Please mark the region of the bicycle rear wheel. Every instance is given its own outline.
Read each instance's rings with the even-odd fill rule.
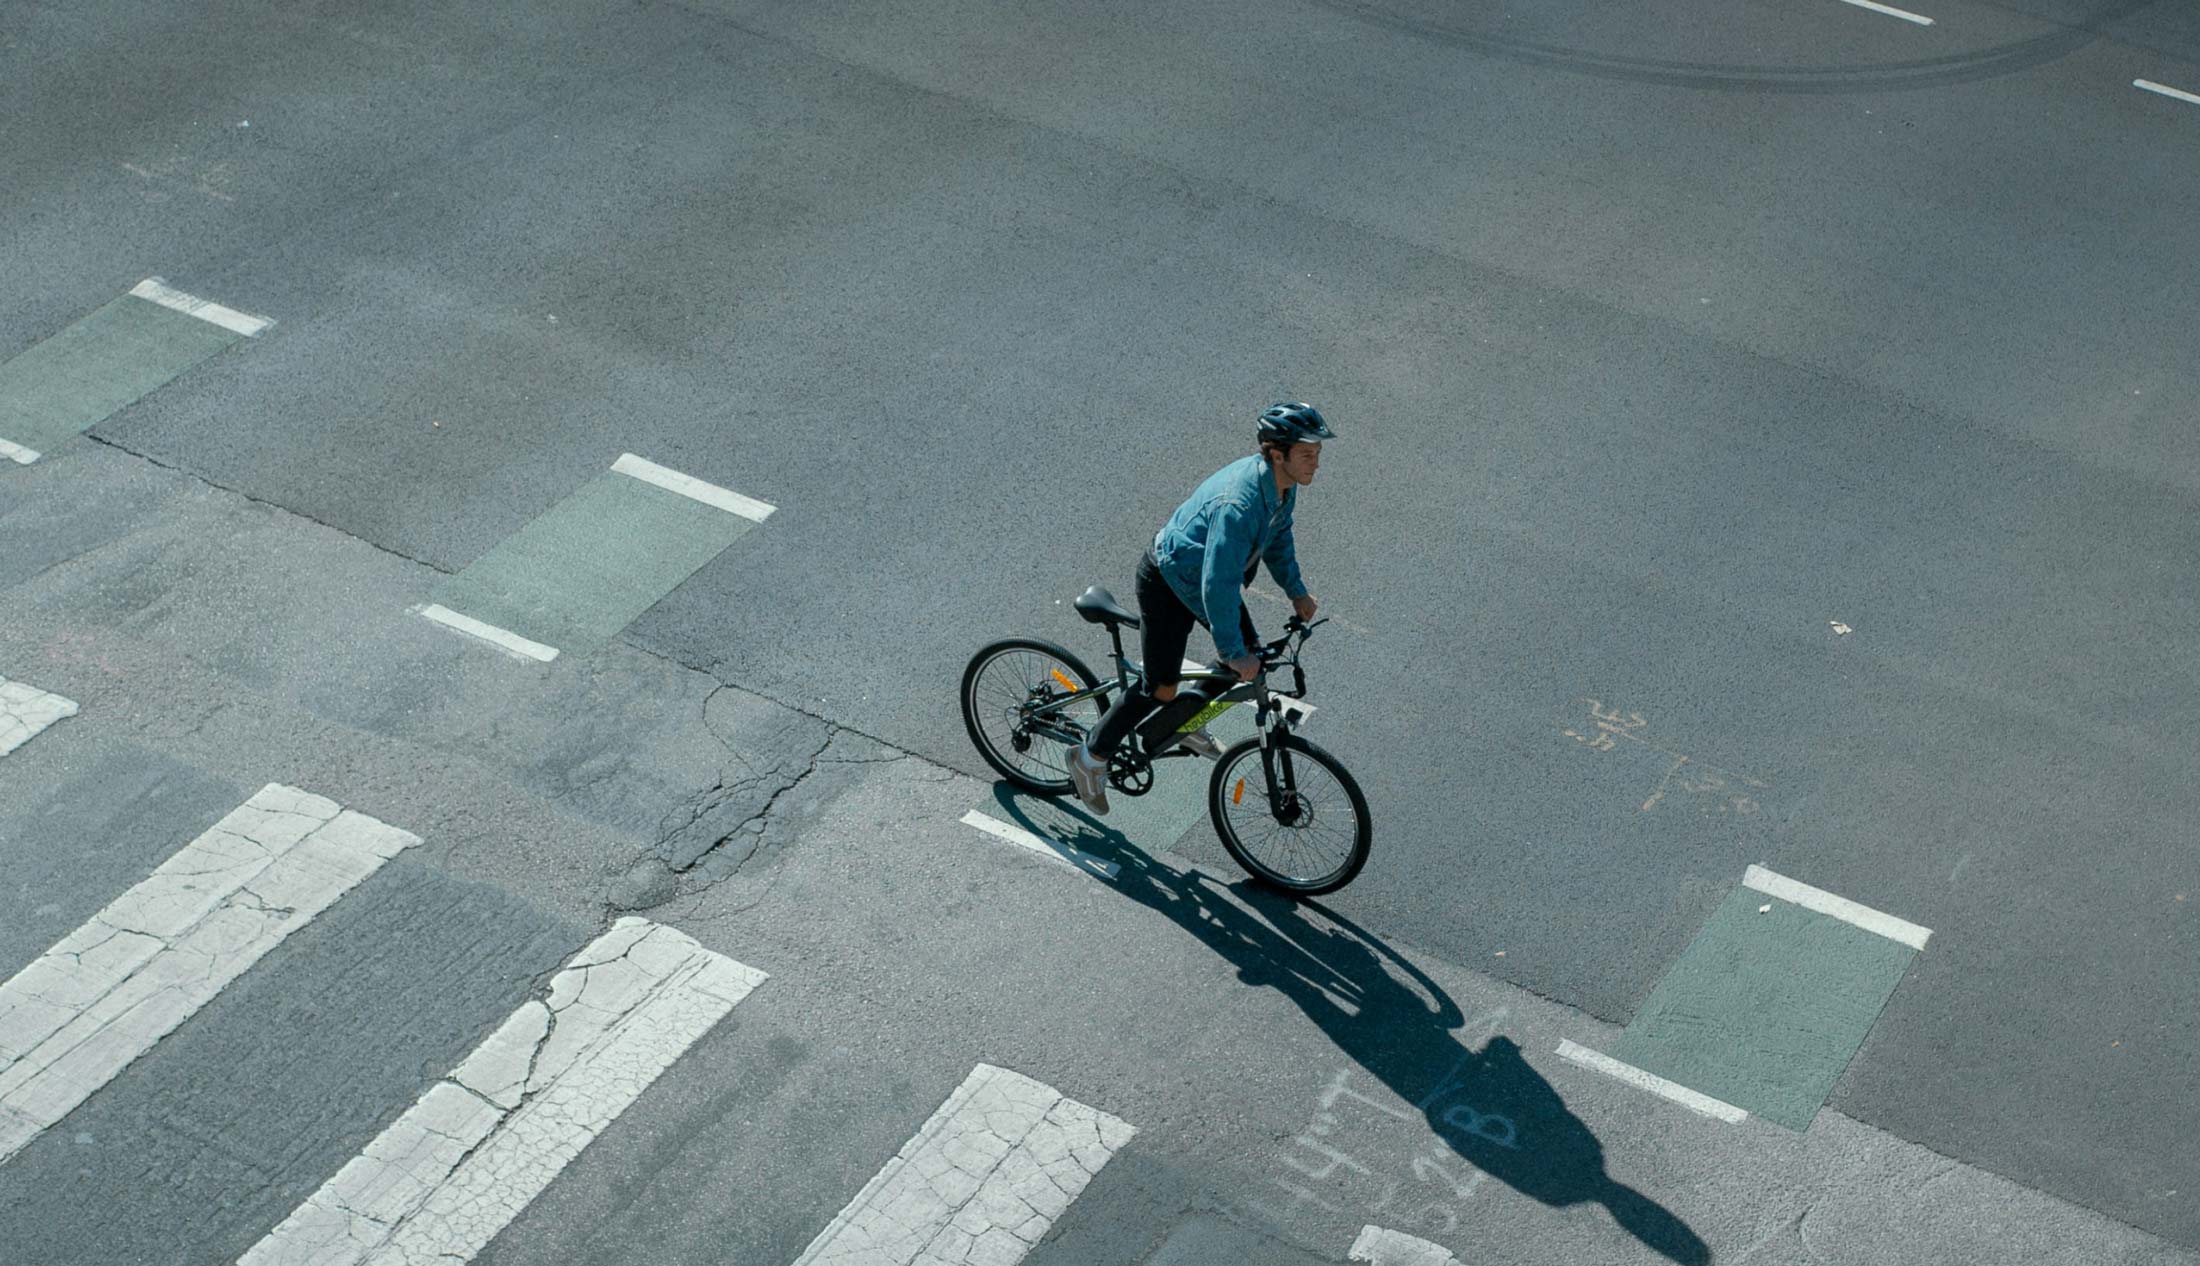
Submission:
[[[1372,828],[1366,798],[1352,776],[1330,753],[1287,731],[1274,736],[1277,800],[1272,803],[1258,735],[1232,746],[1217,760],[1210,780],[1209,805],[1214,826],[1229,854],[1255,879],[1290,896],[1316,896],[1340,889],[1357,875],[1370,855]]]
[[[1068,751],[1097,725],[1106,697],[1098,695],[1049,713],[1040,712],[1046,704],[1100,684],[1090,669],[1070,651],[1040,639],[1016,638],[994,642],[979,650],[966,668],[961,685],[961,706],[967,730],[982,757],[1011,784],[1039,794],[1063,794],[1073,789],[1066,763]]]

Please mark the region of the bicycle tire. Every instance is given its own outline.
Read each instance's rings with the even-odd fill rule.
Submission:
[[[1284,869],[1265,839],[1258,847],[1243,838],[1236,821],[1247,800],[1260,797],[1245,816],[1269,822],[1282,831],[1304,829],[1279,823],[1266,808],[1266,774],[1260,762],[1259,737],[1246,738],[1225,751],[1214,763],[1208,797],[1211,820],[1227,852],[1246,872],[1263,885],[1293,897],[1311,897],[1333,892],[1351,882],[1365,865],[1371,851],[1372,825],[1366,798],[1352,775],[1328,752],[1297,735],[1286,732],[1275,736],[1294,762],[1304,761],[1323,770],[1344,794],[1353,820],[1341,858],[1330,868],[1308,876]],[[1240,768],[1250,758],[1251,769]]]
[[[1007,655],[1018,653],[1054,661],[1079,683],[1079,690],[1098,687],[1098,679],[1077,655],[1054,643],[1034,638],[1009,638],[996,641],[980,649],[965,668],[960,689],[961,709],[969,736],[988,765],[1014,786],[1039,794],[1060,795],[1073,790],[1063,759],[1067,746],[1043,737],[1031,741],[1040,758],[1013,749],[1013,720],[998,740],[984,722],[1002,719],[1040,683],[1031,673],[1010,680],[1007,695],[999,693],[1000,683],[988,680],[988,669],[1003,663]],[[1071,719],[1089,729],[1108,700],[1103,695],[1092,703],[1079,706],[1091,712],[1089,717]],[[1059,777],[1043,777],[1032,772],[1034,766],[1040,770],[1053,769]]]

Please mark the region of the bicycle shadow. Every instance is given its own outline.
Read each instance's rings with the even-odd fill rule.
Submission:
[[[1070,801],[1030,797],[998,783],[993,804],[1008,823],[1121,867],[1113,887],[1124,896],[1162,914],[1236,966],[1242,983],[1276,989],[1319,1026],[1340,1050],[1405,1103],[1422,1112],[1431,1131],[1474,1168],[1553,1208],[1596,1202],[1641,1243],[1674,1262],[1702,1266],[1712,1261],[1709,1246],[1672,1212],[1608,1174],[1602,1144],[1505,1035],[1494,1035],[1478,1050],[1461,1035],[1467,1021],[1456,1003],[1425,973],[1350,919],[1314,901],[1293,902],[1239,879],[1233,882],[1162,862]]]

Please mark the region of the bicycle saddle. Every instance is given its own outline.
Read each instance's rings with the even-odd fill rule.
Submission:
[[[1140,620],[1124,608],[1110,592],[1098,586],[1091,586],[1073,602],[1074,607],[1083,619],[1090,623],[1126,626],[1134,630],[1140,628]]]

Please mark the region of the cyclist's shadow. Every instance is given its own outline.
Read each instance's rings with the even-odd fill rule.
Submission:
[[[1070,801],[1027,796],[1002,784],[995,787],[995,806],[1009,823],[1121,867],[1114,886],[1119,893],[1166,916],[1235,965],[1243,983],[1275,989],[1296,1004],[1338,1047],[1402,1101],[1423,1113],[1431,1130],[1473,1167],[1550,1206],[1602,1203],[1619,1226],[1672,1261],[1698,1266],[1711,1261],[1710,1247],[1673,1213],[1607,1174],[1602,1145],[1505,1035],[1494,1035],[1477,1051],[1462,1037],[1466,1019],[1451,998],[1421,971],[1355,923],[1319,904],[1284,899],[1243,880],[1227,884],[1198,870],[1172,868]]]

